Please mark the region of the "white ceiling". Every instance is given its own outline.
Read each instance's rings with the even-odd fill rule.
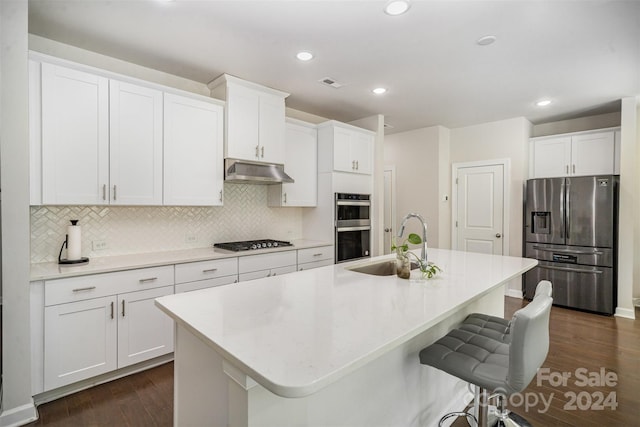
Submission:
[[[451,128],[521,116],[536,124],[618,110],[620,97],[640,95],[640,1],[415,1],[407,14],[394,17],[382,12],[385,1],[246,1],[178,0],[167,2],[152,0],[29,0],[29,32],[34,34],[201,82],[207,83],[224,72],[290,93],[287,106],[343,122],[383,113],[390,133],[439,124]],[[301,49],[313,51],[315,58],[305,64],[295,59],[295,54]],[[317,82],[329,76],[345,86],[337,90]],[[486,35],[496,35],[496,43],[480,47],[475,40]],[[545,96],[555,102],[544,110],[533,103]],[[388,93],[380,97],[369,91],[378,86],[388,87]]]

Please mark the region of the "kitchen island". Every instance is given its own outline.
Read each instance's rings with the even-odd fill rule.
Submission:
[[[467,393],[466,384],[437,370],[420,365],[417,354],[421,348],[435,341],[473,311],[502,316],[504,307],[504,284],[537,265],[536,260],[432,249],[429,257],[444,270],[438,277],[426,281],[416,280],[420,273],[414,270],[411,281],[393,276],[377,276],[351,271],[354,267],[394,259],[392,255],[379,257],[367,261],[357,261],[221,287],[157,298],[156,304],[176,321],[174,413],[174,426],[285,426],[289,425],[332,426],[404,426],[433,425],[440,415],[452,408],[460,408]]]

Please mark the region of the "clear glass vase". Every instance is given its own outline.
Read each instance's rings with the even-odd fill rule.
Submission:
[[[398,253],[396,259],[396,273],[399,278],[408,279],[410,278],[411,270],[411,263],[409,258],[406,254]]]

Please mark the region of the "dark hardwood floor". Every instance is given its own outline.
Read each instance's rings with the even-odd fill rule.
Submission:
[[[535,426],[543,427],[560,426],[600,427],[605,426],[640,426],[640,321],[595,315],[561,308],[553,307],[551,314],[551,338],[549,355],[543,367],[549,369],[549,378],[555,379],[566,372],[571,374],[564,385],[554,386],[548,378],[538,384],[536,378],[522,394],[531,404],[528,410],[516,400],[509,408],[523,416]],[[173,398],[173,363],[164,365],[38,406],[40,419],[29,426],[168,426],[172,424]],[[608,386],[581,386],[582,378],[591,375],[592,381],[600,381],[601,369],[617,376],[616,384]],[[505,298],[505,314],[508,318],[526,302],[512,298]],[[605,399],[610,394],[616,398],[617,406],[614,411]],[[575,376],[578,368],[583,368],[586,375]],[[454,426],[466,426],[465,422],[459,419]],[[546,410],[541,397],[551,404]],[[602,403],[603,409],[597,409],[597,403]]]

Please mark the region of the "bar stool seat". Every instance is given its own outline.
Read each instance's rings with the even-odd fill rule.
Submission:
[[[510,423],[515,420],[528,426],[525,420],[511,413],[504,408],[504,397],[522,391],[527,387],[546,358],[549,345],[549,318],[552,302],[552,287],[549,281],[541,281],[538,285],[536,293],[531,303],[516,312],[508,324],[492,316],[476,315],[431,345],[419,352],[420,363],[434,367],[475,385],[483,390],[489,390],[498,394],[498,425],[506,425],[508,418]],[[486,410],[483,418],[480,425],[486,425]],[[440,425],[449,414],[441,419]]]

